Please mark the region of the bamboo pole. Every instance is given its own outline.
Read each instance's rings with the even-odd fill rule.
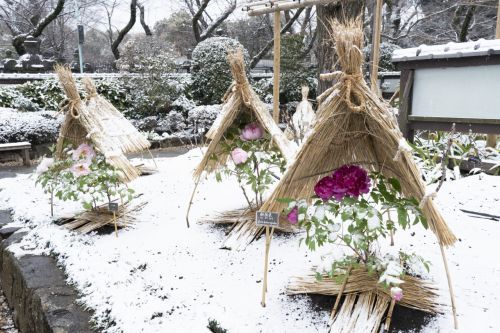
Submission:
[[[380,54],[380,48],[381,26],[382,2],[382,0],[376,0],[376,4],[375,8],[373,29],[372,44],[372,56],[371,81],[371,88],[373,92],[380,96],[380,93],[378,87],[378,74]]]
[[[347,271],[346,274],[345,278],[337,296],[335,303],[330,316],[330,322],[333,322],[333,320],[337,311],[338,307],[340,303],[341,298],[346,286],[348,281],[349,275],[352,269],[352,266],[349,266]]]
[[[195,185],[192,192],[189,202],[186,214],[186,219],[187,227],[190,228],[189,215],[190,211],[193,201],[194,196],[200,181],[200,177],[199,176],[195,183]]]
[[[389,329],[392,318],[392,316],[395,304],[396,303],[394,299],[392,299],[390,305],[389,312],[388,310],[388,315],[385,322],[384,328],[384,332],[389,332]]]
[[[281,15],[279,10],[274,13],[274,55],[273,78],[273,117],[276,123],[279,124],[279,110],[280,72],[280,66],[281,44]]]
[[[264,269],[263,283],[262,290],[262,296],[261,303],[262,307],[266,307],[266,297],[268,282],[267,284],[268,276],[268,268],[269,258],[270,246],[272,238],[272,236],[274,232],[274,227],[272,227],[270,231],[269,226],[266,226],[265,247]]]
[[[452,284],[451,277],[447,261],[443,245],[444,244],[440,243],[440,248],[443,261],[445,269],[447,279],[449,290],[451,302],[453,316],[454,322],[454,329],[457,330],[458,328],[458,323],[456,311],[456,305],[454,293]]]
[[[257,16],[275,12],[300,8],[310,7],[316,5],[324,5],[330,3],[336,3],[340,0],[312,0],[290,1],[286,1],[273,1],[272,7],[269,2],[259,3],[248,5],[243,7],[243,10],[247,10],[249,16]]]
[[[500,39],[500,0],[498,2],[497,14],[496,25],[496,30],[495,37],[496,39]],[[487,147],[491,147],[495,148],[496,146],[497,139],[497,135],[493,134],[488,134],[487,137]]]

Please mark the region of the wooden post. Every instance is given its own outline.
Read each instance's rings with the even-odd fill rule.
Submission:
[[[262,296],[261,303],[262,307],[265,307],[266,305],[267,282],[269,257],[270,247],[272,236],[274,232],[274,227],[270,230],[269,226],[266,226],[265,247],[264,269],[263,281],[262,290]]]
[[[495,37],[496,39],[500,39],[500,0],[498,2],[497,14],[496,25],[496,32]],[[488,134],[487,137],[487,146],[490,147],[496,148],[497,136],[494,134]]]
[[[381,25],[382,4],[382,0],[376,0],[376,3],[374,15],[373,33],[372,40],[372,57],[371,80],[371,87],[372,91],[380,95],[378,87],[378,74],[380,54],[380,47]]]
[[[279,123],[279,102],[280,80],[280,64],[281,42],[281,15],[279,10],[274,13],[274,55],[273,78],[273,117],[276,123]]]
[[[113,220],[114,224],[115,232],[116,237],[118,238],[118,229],[116,219],[116,212],[113,211]]]

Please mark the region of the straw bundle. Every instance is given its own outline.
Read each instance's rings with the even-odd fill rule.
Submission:
[[[105,157],[107,162],[121,171],[123,180],[130,181],[139,176],[138,170],[128,161],[124,154],[136,152],[149,148],[150,144],[114,106],[105,99],[97,94],[95,87],[90,79],[85,79],[85,85],[87,96],[85,104],[81,101],[71,72],[67,67],[58,66],[56,70],[61,84],[68,98],[68,103],[62,111],[67,113],[60,132],[56,148],[56,155],[61,158],[65,142],[70,142],[74,147],[86,141],[91,141],[95,146]]]
[[[339,312],[331,324],[329,332],[334,333],[377,333],[385,313],[389,306],[391,300],[384,297],[380,297],[376,294],[372,292],[368,292],[357,295],[351,294],[346,296],[343,304]]]
[[[261,235],[265,228],[256,226],[255,221],[255,217],[256,211],[246,208],[219,213],[214,216],[206,217],[199,221],[201,223],[224,224],[233,224],[226,234],[227,237],[220,248],[236,250],[244,250],[247,246]],[[289,223],[281,223],[280,227],[275,230],[286,232],[292,232],[293,230]],[[281,218],[285,218],[282,215]]]
[[[398,303],[400,305],[433,314],[440,312],[440,306],[437,302],[437,289],[428,282],[412,276],[406,275],[403,279],[401,286],[404,292],[404,297]],[[339,295],[342,285],[336,282],[336,277],[332,278],[325,275],[321,281],[317,281],[314,270],[304,277],[293,277],[287,287],[287,292],[289,295],[304,294],[315,294],[331,296]],[[390,297],[389,290],[383,288],[378,282],[378,276],[374,274],[369,275],[367,271],[363,269],[354,269],[349,273],[343,294],[373,293],[390,301]]]
[[[362,45],[363,37],[360,19],[342,25],[337,21],[331,22],[332,35],[336,43],[336,49],[342,71],[322,75],[323,79],[337,80],[336,84],[318,97],[319,105],[315,126],[297,154],[295,160],[283,176],[272,194],[260,210],[267,211],[282,211],[285,206],[276,200],[282,198],[307,198],[312,195],[313,189],[318,180],[344,164],[359,164],[370,170],[376,170],[389,177],[394,177],[400,180],[404,195],[421,200],[422,209],[431,229],[437,236],[442,245],[449,246],[455,242],[456,238],[445,222],[431,198],[425,197],[425,185],[410,152],[404,150],[401,144],[404,140],[394,117],[389,110],[389,106],[370,90],[363,78],[361,68],[363,61]]]
[[[228,53],[228,60],[234,80],[225,97],[222,112],[206,135],[211,141],[203,158],[194,173],[194,178],[198,181],[204,170],[209,173],[213,172],[226,164],[228,156],[223,153],[219,144],[224,138],[225,133],[235,122],[239,117],[246,113],[256,120],[266,132],[270,134],[272,138],[272,142],[281,152],[286,160],[290,160],[295,150],[294,144],[288,141],[267,110],[265,106],[251,87],[248,81],[246,74],[242,49]],[[217,159],[211,158],[215,155]]]

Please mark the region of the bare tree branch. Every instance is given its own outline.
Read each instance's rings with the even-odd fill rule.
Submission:
[[[137,6],[139,8],[140,12],[140,22],[147,36],[152,36],[153,34],[151,30],[145,21],[144,5],[138,3]]]
[[[26,33],[15,35],[12,40],[12,44],[16,50],[19,55],[26,53],[26,51],[23,44],[28,36],[39,37],[47,26],[59,16],[63,9],[65,4],[65,0],[58,0],[56,5],[52,11],[46,16],[38,22],[35,27]]]
[[[136,21],[137,7],[137,0],[131,0],[130,9],[130,17],[129,21],[125,27],[120,31],[119,31],[117,36],[115,40],[113,42],[111,46],[112,52],[117,61],[120,57],[119,49],[118,48],[120,44],[123,40],[127,33],[131,30],[134,25]]]
[[[223,13],[223,14],[219,16],[216,20],[211,23],[201,35],[201,40],[203,40],[209,37],[227,18],[231,13],[233,13],[236,7],[236,0],[229,5],[229,6]]]
[[[261,59],[269,52],[272,47],[274,43],[274,40],[270,40],[259,53],[252,58],[250,65],[250,69],[254,68]],[[305,8],[299,8],[294,15],[285,25],[281,30],[281,34],[283,34],[287,32],[293,25],[297,20],[304,9]]]

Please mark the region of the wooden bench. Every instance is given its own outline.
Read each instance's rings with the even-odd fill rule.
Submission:
[[[29,151],[31,148],[31,144],[28,142],[17,142],[15,143],[10,143],[0,144],[0,152],[9,151],[19,151],[21,152],[21,156],[23,160],[24,165],[28,166],[31,164],[30,159]]]

